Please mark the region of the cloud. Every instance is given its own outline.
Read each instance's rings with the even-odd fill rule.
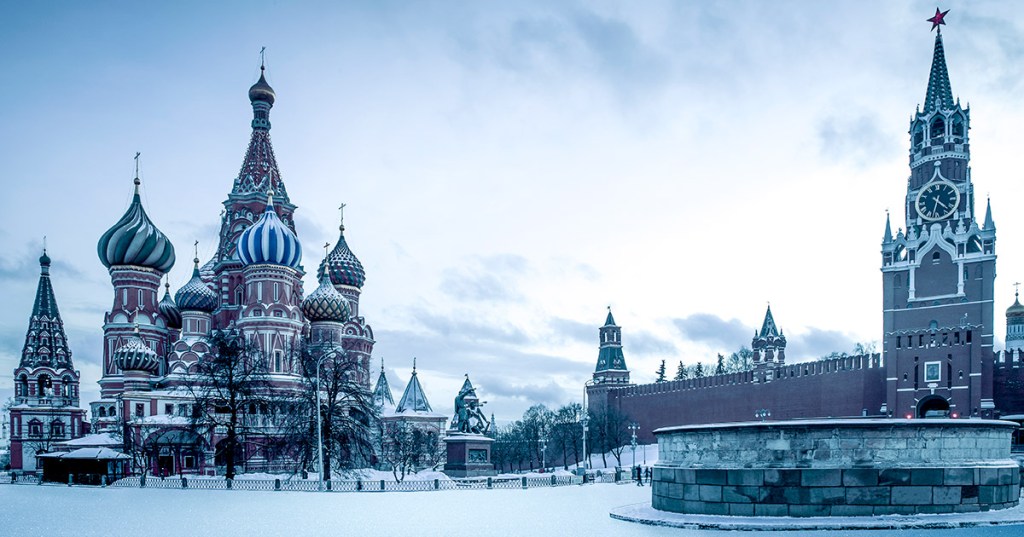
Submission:
[[[481,392],[481,396],[517,400],[528,406],[536,404],[544,404],[553,408],[565,403],[575,392],[579,392],[578,399],[582,397],[582,386],[578,386],[576,390],[568,390],[553,380],[527,381],[516,382],[504,376],[483,374],[474,378],[474,383]]]
[[[569,319],[559,318],[551,318],[547,323],[547,326],[554,335],[564,341],[574,342],[597,345],[599,341],[598,338],[598,327],[593,323],[585,323]]]
[[[450,340],[467,341],[485,343],[512,344],[522,343],[526,338],[526,334],[519,328],[508,323],[501,324],[477,320],[478,318],[472,315],[446,317],[421,308],[415,308],[410,311],[419,324],[433,334]]]
[[[529,270],[529,265],[524,257],[511,254],[501,254],[471,259],[462,267],[445,269],[439,288],[442,292],[461,301],[496,302],[521,302],[524,298],[517,288],[517,280]]]
[[[580,12],[573,17],[574,26],[593,57],[596,69],[609,84],[617,90],[620,95],[629,96],[638,91],[646,93],[663,85],[670,77],[670,63],[654,49],[644,44],[633,29],[623,21],[599,16],[590,12]]]
[[[674,357],[679,355],[678,349],[674,343],[668,340],[660,338],[650,333],[639,332],[635,334],[630,334],[627,339],[623,342],[625,351],[630,355],[641,355],[667,356]]]
[[[576,75],[582,75],[602,84],[615,95],[628,101],[640,93],[648,94],[665,86],[672,76],[672,66],[667,56],[643,41],[631,25],[626,21],[583,10],[574,9],[520,17],[500,23],[497,28],[490,26],[478,28],[477,33],[455,37],[458,60],[473,68],[491,64],[502,70],[518,74],[531,81],[547,81],[571,79]]]
[[[677,328],[684,338],[716,348],[732,351],[744,345],[748,345],[752,327],[736,319],[725,320],[713,314],[703,313],[696,313],[684,318],[672,320],[673,325]]]
[[[851,352],[857,342],[851,335],[834,330],[826,330],[812,327],[805,331],[797,334],[787,335],[787,359],[796,361],[800,361],[816,359],[834,352]]]
[[[818,123],[817,130],[820,155],[830,160],[840,160],[861,168],[884,161],[886,157],[894,155],[899,145],[896,140],[890,139],[880,126],[878,119],[874,116],[865,114],[854,117],[843,117],[829,116]]]
[[[39,259],[41,252],[38,251],[38,245],[28,244],[19,249],[22,253],[14,257],[9,257],[0,263],[0,281],[9,281],[21,283],[28,281],[33,281],[39,276],[40,270]],[[64,278],[75,279],[84,277],[84,273],[72,264],[57,256],[51,256],[51,272],[60,274]]]

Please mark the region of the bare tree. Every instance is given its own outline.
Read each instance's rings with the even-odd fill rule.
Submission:
[[[319,406],[323,450],[324,480],[331,480],[332,469],[347,469],[370,466],[375,459],[373,436],[380,423],[369,387],[362,382],[359,358],[332,342],[307,343],[298,349],[297,357],[301,362],[302,390],[292,402],[285,421],[286,441],[291,450],[297,454],[303,469],[315,468],[319,446],[317,434],[317,393],[319,390]],[[317,386],[317,368],[320,373]]]
[[[605,447],[615,458],[618,466],[622,466],[621,456],[626,445],[628,444],[630,437],[627,427],[630,421],[628,416],[615,406],[608,405],[599,411],[599,421],[603,429],[602,433],[605,439]]]
[[[582,406],[578,403],[571,403],[561,407],[553,413],[551,436],[561,451],[561,456],[564,468],[568,469],[570,451],[574,455],[576,465],[580,460],[580,445],[582,429],[579,419],[582,413]]]
[[[544,404],[536,404],[527,409],[523,416],[521,433],[523,436],[524,444],[529,447],[529,461],[531,470],[534,466],[534,462],[540,463],[544,457],[541,452],[541,444],[540,439],[546,434],[545,431],[551,431],[553,419],[553,414]]]
[[[442,461],[439,432],[429,426],[410,423],[404,420],[390,420],[384,426],[385,432],[382,453],[382,458],[390,466],[396,481],[402,482],[406,475],[419,469],[433,467]]]
[[[214,445],[216,457],[224,459],[226,478],[233,479],[236,474],[236,466],[242,463],[246,453],[243,445],[250,426],[244,419],[250,409],[267,405],[267,391],[266,358],[259,348],[236,333],[219,331],[213,333],[208,340],[211,351],[196,363],[194,373],[188,377],[187,388],[195,401],[191,422],[193,430],[201,436],[212,439],[216,436],[223,436],[224,440]]]
[[[738,372],[750,370],[752,367],[752,358],[753,354],[752,350],[743,345],[739,350],[730,354],[726,361],[725,368],[727,372]]]

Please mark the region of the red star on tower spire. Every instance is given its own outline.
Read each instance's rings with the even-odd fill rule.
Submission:
[[[939,27],[939,31],[941,34],[941,30],[940,26],[946,24],[944,20],[945,15],[950,11],[948,10],[944,11],[940,11],[937,7],[935,14],[932,18],[927,19],[927,21],[932,23],[932,31]]]

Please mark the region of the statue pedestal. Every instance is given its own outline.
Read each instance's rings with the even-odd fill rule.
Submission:
[[[454,433],[448,435],[445,439],[447,451],[447,459],[443,472],[450,477],[470,477],[491,476],[496,474],[491,458],[491,445],[495,440],[487,436],[476,434]]]

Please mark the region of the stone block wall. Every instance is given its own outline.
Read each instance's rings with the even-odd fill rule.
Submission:
[[[923,420],[855,419],[851,420],[819,420],[670,427],[656,431],[661,454],[652,478],[653,508],[682,513],[751,516],[849,516],[897,514],[974,512],[1017,506],[1021,488],[1021,470],[1010,457],[1010,436],[1017,427],[1016,423],[987,420]]]
[[[653,479],[653,508],[672,512],[744,516],[857,516],[897,514],[977,512],[1016,506],[1020,495],[1021,475],[1015,464],[994,467],[898,468],[747,469],[727,468],[688,469],[655,467]]]
[[[987,461],[1008,459],[1010,455],[1009,430],[1005,427],[991,427],[991,421],[977,420],[855,420],[815,420],[774,423],[748,423],[733,427],[695,426],[668,428],[673,434],[658,434],[660,460],[665,463],[682,466],[783,467],[813,467],[928,466],[969,461]]]

